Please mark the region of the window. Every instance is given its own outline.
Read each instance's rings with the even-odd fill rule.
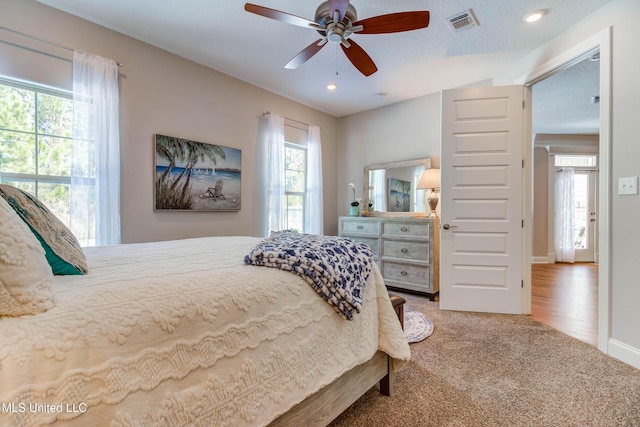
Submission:
[[[0,79],[0,181],[5,184],[13,185],[32,194],[40,200],[64,223],[76,234],[77,229],[94,229],[94,224],[71,224],[70,205],[71,163],[73,108],[73,101],[70,93],[23,83]],[[91,243],[85,240],[80,242],[85,245]]]
[[[285,229],[294,230],[301,232],[305,231],[304,222],[304,212],[306,199],[307,177],[307,148],[295,144],[289,143],[285,143],[285,192],[283,213],[285,217]]]
[[[592,168],[597,166],[597,156],[593,155],[555,155],[555,161],[554,165],[557,167],[574,167],[578,168],[583,167],[588,167]]]

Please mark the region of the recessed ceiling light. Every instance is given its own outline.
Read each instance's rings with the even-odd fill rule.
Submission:
[[[537,21],[539,20],[547,13],[546,10],[537,10],[528,13],[523,17],[524,21],[528,23],[532,23]]]
[[[332,91],[336,90],[337,89],[337,85],[332,83],[327,85],[327,90]]]

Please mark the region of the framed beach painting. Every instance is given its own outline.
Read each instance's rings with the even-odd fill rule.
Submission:
[[[388,212],[410,212],[411,204],[410,193],[411,195],[411,182],[394,178],[389,178],[388,183],[388,192],[387,196],[388,204]]]
[[[154,136],[155,156],[154,201],[154,210],[159,211],[239,211],[241,207],[241,150],[223,146],[157,134]]]

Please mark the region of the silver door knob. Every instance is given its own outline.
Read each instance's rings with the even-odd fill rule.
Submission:
[[[453,228],[457,228],[457,226],[452,226],[447,223],[446,223],[442,225],[442,228],[446,230],[453,229]]]

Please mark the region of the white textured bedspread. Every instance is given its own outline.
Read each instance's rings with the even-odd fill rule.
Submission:
[[[248,426],[265,425],[354,366],[366,361],[379,349],[399,360],[408,361],[410,352],[377,267],[367,282],[362,310],[352,322],[342,318],[304,280],[292,273],[270,268],[245,265],[242,258],[262,239],[247,237],[217,237],[85,249],[90,270],[87,276],[56,276],[54,287],[56,306],[46,313],[12,318],[0,317],[0,426],[37,426],[57,421],[64,425],[91,426]]]

